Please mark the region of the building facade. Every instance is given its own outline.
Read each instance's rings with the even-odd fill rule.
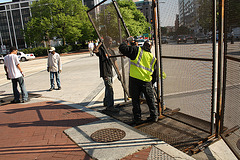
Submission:
[[[5,46],[7,48],[14,46],[18,49],[28,48],[25,42],[23,34],[24,24],[28,22],[30,20],[31,14],[30,6],[33,0],[13,0],[13,2],[1,3],[0,6],[0,38],[1,46]]]
[[[145,1],[135,1],[135,3],[137,7],[137,9],[141,11],[144,15],[145,16],[148,23],[151,23],[152,15],[152,1],[148,0],[143,0]]]
[[[198,22],[199,21],[198,14],[198,9],[200,5],[198,2],[198,0],[180,0],[178,1],[179,9],[179,26],[183,26],[187,27],[195,34],[202,32],[202,29]]]
[[[93,8],[93,7],[99,3],[100,3],[100,0],[83,0],[82,3],[83,1],[83,5],[87,6],[89,9]]]

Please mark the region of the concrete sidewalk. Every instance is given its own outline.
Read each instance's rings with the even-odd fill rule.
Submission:
[[[119,159],[126,160],[179,159],[204,159],[235,160],[235,157],[223,141],[219,141],[210,146],[203,152],[191,157],[162,141],[140,132],[134,128],[125,124],[97,111],[101,108],[102,101],[104,94],[104,87],[102,81],[98,79],[87,83],[87,78],[81,89],[86,92],[79,101],[79,95],[69,95],[72,93],[76,94],[79,89],[73,85],[66,84],[61,91],[49,92],[41,88],[48,88],[48,84],[45,83],[44,79],[48,79],[48,72],[41,72],[26,78],[29,82],[38,81],[38,86],[33,87],[31,93],[37,93],[43,96],[32,98],[30,102],[21,104],[11,104],[1,105],[0,110],[0,132],[1,136],[0,147],[0,160],[52,160],[89,159],[112,160]],[[109,128],[116,128],[124,131],[127,135],[118,141],[105,143],[93,141],[90,137],[96,131]],[[115,76],[114,80],[115,104],[123,102],[123,91],[120,83]],[[8,97],[12,99],[11,83],[0,86],[0,90],[5,92],[0,97],[2,99]],[[87,75],[88,71],[84,69],[80,75]],[[75,80],[71,75],[66,74],[66,78],[71,78]],[[85,63],[80,58],[76,63]],[[69,63],[64,66],[73,65]],[[89,58],[87,54],[85,58]],[[93,88],[93,85],[98,87]]]

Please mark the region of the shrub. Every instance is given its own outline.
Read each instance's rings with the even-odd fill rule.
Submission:
[[[47,56],[48,54],[47,50],[49,50],[49,48],[43,47],[38,47],[34,48],[30,48],[24,49],[21,51],[27,54],[30,53],[35,53],[33,54],[37,57],[42,56]]]
[[[64,46],[59,46],[55,47],[57,53],[67,53],[71,51],[72,51],[72,46],[70,45],[66,45]]]

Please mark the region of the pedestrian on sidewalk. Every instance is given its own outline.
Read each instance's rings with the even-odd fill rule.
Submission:
[[[90,51],[90,56],[91,56],[95,55],[93,53],[94,45],[93,41],[90,41],[88,45],[89,53]]]
[[[55,89],[54,78],[55,75],[57,86],[58,86],[57,90],[61,90],[60,78],[60,74],[62,70],[62,65],[60,55],[57,53],[56,52],[54,47],[51,47],[49,51],[48,58],[47,67],[47,71],[50,72],[50,83],[51,87],[50,87],[49,91],[53,91],[51,90]]]
[[[20,103],[20,94],[18,90],[18,83],[19,85],[21,90],[22,98],[22,103],[28,102],[29,101],[28,97],[28,93],[25,87],[24,78],[23,79],[24,75],[22,69],[21,69],[19,60],[17,54],[18,50],[14,47],[11,47],[10,50],[10,54],[6,55],[4,58],[4,68],[6,73],[7,79],[11,79],[12,83],[13,92],[14,96],[14,100],[11,101],[11,103]]]
[[[114,107],[114,98],[113,83],[112,79],[113,75],[112,68],[113,64],[111,63],[113,62],[119,71],[116,61],[118,59],[114,58],[111,58],[112,61],[110,61],[110,59],[103,46],[101,42],[100,42],[98,46],[94,49],[94,53],[99,57],[100,77],[102,77],[105,85],[105,89],[104,106],[107,108],[104,110],[108,111],[112,111],[116,112],[120,110],[119,109]],[[109,56],[111,56],[115,55],[115,52],[110,48],[112,43],[112,39],[111,37],[108,37],[104,38],[104,43],[107,48],[106,49],[108,50]]]
[[[132,108],[133,116],[133,120],[135,124],[139,124],[142,122],[141,117],[140,96],[141,92],[144,93],[149,109],[150,115],[151,116],[147,119],[154,122],[158,121],[158,110],[155,104],[155,100],[154,91],[152,85],[153,74],[155,77],[157,72],[153,72],[156,70],[156,59],[151,52],[151,49],[152,45],[149,41],[145,41],[143,46],[141,47],[129,45],[125,42],[120,45],[119,49],[121,53],[129,58],[130,58],[130,69],[129,84],[129,88],[130,94],[132,98],[132,102],[133,110]],[[133,37],[129,37],[127,41],[131,43],[133,41]]]

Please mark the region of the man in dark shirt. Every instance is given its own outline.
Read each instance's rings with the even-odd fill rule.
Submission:
[[[133,119],[134,121],[137,125],[141,123],[141,113],[140,100],[139,98],[141,93],[145,93],[144,94],[146,98],[150,113],[150,117],[148,117],[148,120],[155,122],[158,120],[158,111],[155,102],[154,92],[152,86],[152,82],[153,84],[156,79],[156,60],[152,54],[150,53],[151,47],[151,43],[147,41],[147,42],[144,43],[143,47],[133,46],[128,46],[127,43],[122,43],[119,47],[120,52],[124,55],[131,59],[130,68],[129,86],[130,94],[132,98],[133,112]]]
[[[99,57],[100,76],[101,77],[103,78],[105,86],[105,90],[104,105],[107,108],[104,110],[111,111],[119,111],[119,109],[115,108],[114,107],[114,100],[113,83],[112,79],[113,75],[112,68],[112,62],[114,63],[118,70],[118,67],[116,61],[118,59],[114,58],[111,58],[111,62],[107,54],[101,42],[94,50],[93,52]],[[110,37],[106,37],[104,40],[106,46],[109,54],[109,56],[111,56],[115,55],[115,53],[110,47],[112,43],[112,38]]]

